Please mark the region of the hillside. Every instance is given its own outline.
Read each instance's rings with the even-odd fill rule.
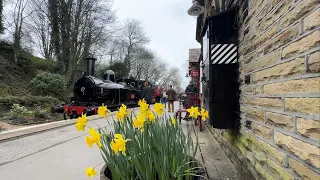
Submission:
[[[34,77],[34,73],[25,73],[21,67],[20,67],[16,64],[5,58],[0,54],[0,96],[17,95],[17,96],[21,95],[28,94],[28,84],[30,80]]]
[[[36,57],[32,56],[32,54],[25,51],[23,49],[18,58],[18,62],[15,62],[13,58],[13,51],[10,44],[4,42],[0,42],[0,97],[11,95],[14,96],[18,96],[30,94],[30,90],[29,85],[30,80],[35,77],[39,70],[43,70],[44,71],[49,70],[52,65],[52,62]]]
[[[0,132],[5,129],[10,129],[13,127],[19,127],[19,125],[25,125],[37,123],[41,123],[51,121],[60,120],[63,118],[58,114],[51,114],[48,112],[49,108],[60,103],[60,102],[57,98],[48,96],[40,96],[36,94],[30,85],[30,82],[39,72],[46,71],[50,72],[54,62],[32,56],[32,54],[22,49],[18,58],[18,62],[15,62],[13,58],[13,51],[10,44],[2,42],[0,42]],[[19,104],[13,107],[14,104]]]

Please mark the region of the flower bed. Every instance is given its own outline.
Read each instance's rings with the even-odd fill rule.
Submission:
[[[118,112],[116,112],[116,118],[113,122],[113,132],[108,132],[108,130],[103,128],[95,129],[87,126],[86,114],[79,117],[75,127],[80,131],[84,131],[88,127],[90,136],[86,136],[86,142],[91,149],[96,144],[101,153],[105,163],[110,173],[106,175],[109,179],[149,179],[147,180],[158,179],[164,180],[171,179],[194,179],[194,177],[202,177],[203,169],[195,160],[195,155],[198,149],[198,140],[194,144],[190,132],[184,134],[182,128],[173,117],[164,116],[164,105],[159,103],[154,104],[154,111],[151,110],[144,100],[139,101],[140,113],[130,112],[125,105],[122,105]],[[195,116],[202,115],[203,119],[207,118],[207,111],[203,110],[199,113],[198,108],[193,107],[189,110],[194,118]],[[106,117],[108,113],[107,106],[101,106],[98,110],[98,115]],[[96,168],[90,167],[86,169],[86,175],[92,177],[97,174]]]

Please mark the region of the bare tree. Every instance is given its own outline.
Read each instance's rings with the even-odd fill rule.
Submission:
[[[144,45],[148,43],[150,41],[149,40],[144,31],[142,26],[141,22],[135,19],[127,19],[124,25],[121,35],[123,37],[122,39],[126,48],[126,54],[125,61],[128,65],[129,69],[131,69],[130,66],[132,59],[131,54],[133,50],[135,47]]]
[[[160,83],[162,79],[166,76],[167,72],[167,64],[162,61],[158,60],[158,62],[156,59],[151,67],[151,70],[149,70],[153,73],[151,73],[149,79],[155,83]]]
[[[53,60],[54,58],[54,46],[52,36],[52,26],[50,25],[48,4],[47,0],[31,0],[31,8],[32,6],[34,12],[31,17],[29,21],[27,22],[27,26],[33,38],[33,43],[38,53],[40,53],[45,59],[49,60]]]
[[[58,67],[62,73],[66,74],[70,86],[73,83],[75,75],[75,70],[78,68],[83,69],[85,65],[83,58],[89,54],[97,52],[98,47],[104,46],[110,32],[109,25],[113,23],[115,19],[115,15],[111,8],[112,6],[112,0],[48,0],[48,17],[51,27],[51,44],[54,50],[54,54],[60,67]]]
[[[21,47],[21,41],[23,34],[23,28],[25,21],[25,19],[29,17],[32,13],[32,11],[30,12],[26,12],[29,0],[10,0],[8,6],[13,6],[13,9],[9,8],[6,12],[6,14],[7,28],[12,35],[13,39],[13,43],[14,59],[16,63],[18,60],[18,55],[20,51]]]
[[[167,86],[172,85],[174,84],[176,87],[180,86],[181,82],[181,78],[180,76],[179,69],[177,68],[170,68],[164,77],[161,79],[160,84]]]
[[[146,78],[144,72],[151,66],[153,66],[152,61],[154,57],[154,56],[151,51],[144,47],[139,47],[135,49],[134,50],[132,53],[133,56],[131,62],[131,71],[133,76],[137,79]]]

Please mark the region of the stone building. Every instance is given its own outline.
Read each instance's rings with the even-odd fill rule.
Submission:
[[[189,53],[188,68],[189,66],[188,74],[189,72],[188,76],[190,76],[192,81],[194,82],[198,89],[199,89],[200,85],[200,67],[199,60],[201,53],[201,49],[199,48],[195,48],[197,49],[189,49]]]
[[[205,7],[205,12],[198,17],[197,22],[196,40],[200,43],[203,51],[202,32],[206,18],[233,7],[238,6],[238,49],[240,80],[240,91],[241,126],[240,131],[224,130],[209,128],[245,179],[305,179],[316,180],[320,179],[320,65],[320,7],[319,0],[205,0],[198,0],[199,4]]]

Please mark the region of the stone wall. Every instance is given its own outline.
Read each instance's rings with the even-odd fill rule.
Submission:
[[[221,130],[209,128],[218,140],[227,154],[237,166],[246,179],[305,179],[316,180],[320,179],[320,67],[320,9],[319,0],[248,0],[247,8],[242,2],[240,10],[239,45],[241,81],[241,108],[242,126],[240,132],[233,132],[229,130]]]

